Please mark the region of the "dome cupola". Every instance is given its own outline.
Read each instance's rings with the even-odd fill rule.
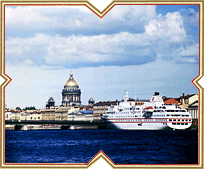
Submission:
[[[71,71],[69,79],[66,81],[64,87],[79,87],[79,86],[77,82],[73,77],[73,73]]]

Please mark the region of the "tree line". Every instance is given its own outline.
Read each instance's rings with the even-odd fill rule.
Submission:
[[[36,110],[35,106],[29,106],[31,107],[26,107],[22,109],[20,107],[16,107],[16,110],[21,110],[19,111],[23,110],[25,111],[26,110]]]

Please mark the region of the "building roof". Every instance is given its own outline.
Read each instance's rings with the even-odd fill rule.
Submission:
[[[169,105],[174,105],[172,104],[178,105],[179,101],[176,100],[172,98],[171,98],[167,100],[163,103]]]
[[[93,105],[94,106],[106,106],[117,105],[118,102],[119,104],[119,101],[105,101],[107,102],[104,101],[102,102],[98,102]]]
[[[180,96],[179,99],[183,99],[184,97],[184,99],[188,99],[188,98],[193,96],[197,94],[193,94],[189,95],[190,94],[184,95],[183,93],[183,96]]]
[[[69,79],[66,81],[64,87],[79,87],[79,86],[77,82],[73,77],[73,73],[71,71]]]
[[[55,112],[57,110],[53,109],[43,109],[42,108],[41,113],[46,112]]]

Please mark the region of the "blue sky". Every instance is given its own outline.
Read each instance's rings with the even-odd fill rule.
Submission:
[[[162,96],[173,97],[178,97],[184,93],[189,94],[198,93],[197,89],[191,82],[199,73],[199,5],[160,5],[156,6],[150,5],[127,5],[119,6],[115,5],[110,12],[101,19],[85,7],[55,6],[32,6],[6,7],[6,23],[5,27],[6,33],[6,74],[10,76],[12,80],[6,88],[6,101],[7,107],[18,107],[35,106],[38,108],[44,108],[46,103],[50,96],[54,97],[57,105],[61,105],[61,92],[71,70],[80,87],[82,94],[82,103],[87,104],[88,99],[92,97],[97,101],[122,100],[125,91],[129,92],[130,98],[149,99],[155,91],[160,92]]]

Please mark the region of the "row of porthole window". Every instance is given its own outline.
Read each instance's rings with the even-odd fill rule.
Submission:
[[[135,116],[116,116],[116,118],[133,118],[137,116]],[[112,117],[112,116],[111,115],[111,117]]]
[[[168,112],[187,112],[184,110],[165,110]]]
[[[155,121],[167,121],[167,119],[155,119]]]
[[[169,119],[169,121],[184,121],[182,122],[187,121],[191,122],[193,120],[189,119]]]
[[[172,125],[188,125],[188,123],[172,123]]]
[[[138,119],[134,120],[130,119],[131,120],[117,120],[120,121],[167,121],[167,119]]]
[[[165,115],[154,115],[151,117],[165,117]]]
[[[169,116],[174,117],[179,117],[177,116],[184,117],[189,117],[189,115],[171,115],[167,114],[168,118]]]

